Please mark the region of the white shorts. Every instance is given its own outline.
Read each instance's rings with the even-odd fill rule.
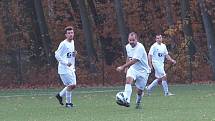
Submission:
[[[164,68],[164,64],[162,63],[163,64],[157,63],[153,63],[153,65],[155,72],[155,77],[157,78],[161,78],[165,76],[166,76],[166,74]]]
[[[71,72],[71,73],[64,74],[60,74],[60,77],[62,81],[65,86],[72,85],[76,85],[76,76],[75,72]]]
[[[140,72],[135,70],[131,68],[130,67],[127,71],[126,77],[131,77],[136,81],[135,84],[138,89],[143,90],[144,90],[145,86],[146,86],[149,74],[146,72]]]

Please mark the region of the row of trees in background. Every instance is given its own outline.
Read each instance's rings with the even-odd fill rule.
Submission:
[[[95,85],[108,83],[109,85],[117,84],[116,81],[123,79],[124,75],[120,75],[113,71],[118,64],[124,62],[125,52],[124,46],[127,42],[127,35],[129,31],[135,31],[140,35],[140,39],[148,50],[153,41],[154,33],[159,32],[164,33],[166,42],[171,53],[179,62],[175,69],[171,65],[167,65],[173,82],[180,83],[188,82],[180,80],[198,80],[198,74],[202,72],[207,75],[203,79],[208,80],[215,80],[215,45],[215,38],[214,27],[215,13],[214,15],[215,2],[212,0],[205,1],[201,0],[157,0],[148,1],[134,0],[132,3],[127,0],[65,0],[61,1],[53,0],[17,0],[15,1],[1,0],[0,5],[1,12],[0,17],[1,17],[0,32],[2,33],[0,45],[2,45],[0,52],[2,69],[0,70],[1,74],[0,78],[2,85],[7,85],[17,81],[23,83],[31,81],[38,84],[42,82],[49,84],[56,84],[58,78],[56,72],[56,62],[54,58],[54,52],[59,42],[64,39],[63,30],[65,26],[72,25],[76,28],[75,32],[76,36],[76,46],[79,53],[77,63],[77,70],[78,78],[83,85],[93,82]],[[8,78],[8,74],[13,75]],[[176,72],[182,72],[181,75]]]

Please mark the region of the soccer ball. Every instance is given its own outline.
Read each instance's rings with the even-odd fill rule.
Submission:
[[[116,103],[120,105],[123,105],[125,102],[125,97],[123,92],[118,92],[116,95]]]

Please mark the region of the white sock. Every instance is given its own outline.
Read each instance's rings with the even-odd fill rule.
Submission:
[[[66,91],[67,91],[67,87],[65,87],[59,94],[61,97],[64,96]]]
[[[167,94],[168,92],[168,86],[167,81],[162,81],[162,83],[164,94]]]
[[[72,96],[72,91],[66,91],[66,103],[71,103],[72,101],[71,102],[72,98],[71,100]]]
[[[152,89],[156,86],[157,86],[158,83],[158,79],[155,79],[148,87],[147,89],[151,91],[152,91]]]
[[[125,91],[124,89],[125,95],[126,99],[127,97],[127,102],[130,103],[131,93],[132,95],[132,88],[131,84],[126,84],[125,87]]]

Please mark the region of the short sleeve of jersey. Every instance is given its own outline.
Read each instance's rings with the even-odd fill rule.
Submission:
[[[154,51],[154,45],[152,45],[149,51],[149,55],[153,55]]]
[[[144,55],[145,49],[146,48],[141,48],[139,45],[137,49],[136,49],[132,58],[139,60],[141,60],[142,56]]]
[[[125,48],[127,53],[127,56],[130,57],[131,56],[130,53],[130,49],[128,43]]]
[[[165,44],[163,44],[164,46],[164,55],[167,55],[168,53],[168,51]]]
[[[72,48],[71,49],[73,53],[75,50],[74,41],[72,39],[71,44],[72,42]]]

